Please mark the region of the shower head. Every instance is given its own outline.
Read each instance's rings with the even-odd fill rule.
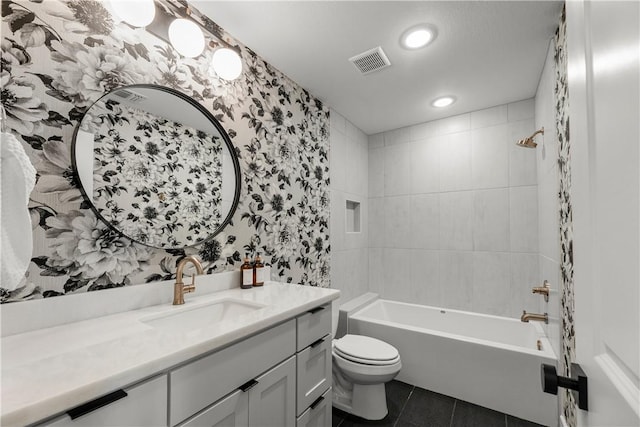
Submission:
[[[530,136],[526,138],[521,139],[515,144],[518,146],[526,148],[536,148],[538,144],[533,140],[536,135],[539,134],[543,134],[544,136],[544,127],[539,130],[535,132]]]

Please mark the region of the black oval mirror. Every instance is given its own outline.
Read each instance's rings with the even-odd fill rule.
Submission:
[[[240,172],[238,159],[229,137],[218,121],[199,103],[182,93],[172,89],[154,85],[133,85],[116,89],[103,96],[87,110],[75,131],[72,149],[72,163],[84,196],[97,216],[110,227],[136,242],[156,248],[175,249],[196,245],[214,237],[230,221],[238,203],[240,191]]]

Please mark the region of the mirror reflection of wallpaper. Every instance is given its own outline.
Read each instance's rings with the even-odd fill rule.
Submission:
[[[211,230],[217,228],[221,222],[222,152],[224,142],[220,136],[211,134],[144,111],[110,101],[107,105],[101,101],[91,107],[91,115],[97,118],[98,125],[94,125],[94,141],[93,204],[103,218],[127,236],[138,242],[155,247],[180,247],[192,245],[207,238]]]
[[[272,267],[272,279],[315,286],[329,286],[330,245],[329,236],[329,109],[305,90],[209,21],[208,28],[240,51],[244,73],[235,81],[225,81],[209,71],[213,50],[208,49],[198,58],[183,58],[169,45],[141,28],[132,28],[118,20],[105,8],[108,2],[88,0],[44,1],[2,0],[1,76],[2,102],[7,112],[7,126],[22,142],[38,173],[38,180],[30,198],[34,240],[34,251],[27,278],[15,293],[0,289],[0,301],[6,302],[102,289],[174,278],[177,260],[191,254],[201,257],[207,273],[237,269],[245,253],[260,254]],[[74,130],[85,110],[106,93],[116,88],[131,84],[156,84],[173,88],[191,96],[215,116],[228,133],[239,158],[242,180],[240,202],[230,224],[211,241],[184,250],[155,249],[131,241],[102,224],[83,199],[71,167],[70,149]]]

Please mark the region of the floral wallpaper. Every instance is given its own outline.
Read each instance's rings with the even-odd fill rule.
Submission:
[[[201,257],[207,272],[237,269],[244,253],[259,254],[271,265],[273,279],[315,286],[329,286],[329,169],[328,110],[322,103],[250,50],[233,39],[214,23],[193,10],[217,38],[206,35],[214,44],[224,40],[239,50],[243,61],[243,75],[234,81],[219,79],[209,68],[213,51],[207,48],[203,54],[193,59],[181,57],[170,45],[141,28],[133,28],[121,22],[105,8],[107,3],[93,0],[46,1],[2,0],[1,83],[2,103],[7,113],[7,126],[23,143],[38,172],[36,185],[30,200],[34,239],[33,259],[24,281],[15,292],[0,288],[0,301],[7,302],[102,289],[174,278],[177,260],[192,253]],[[185,250],[154,249],[135,242],[115,232],[98,220],[82,196],[72,170],[70,152],[73,132],[86,109],[107,92],[121,85],[151,83],[170,87],[189,95],[212,112],[230,136],[240,161],[242,188],[239,206],[229,225],[211,241]]]
[[[175,248],[189,246],[206,239],[221,223],[222,183],[222,153],[224,141],[219,134],[215,135],[111,100],[105,102],[100,100],[90,108],[91,113],[82,121],[81,127],[90,141],[81,140],[76,143],[93,143],[93,178],[91,183],[93,204],[102,218],[133,240],[150,246]]]
[[[559,166],[559,186],[561,262],[562,293],[561,302],[562,319],[561,344],[562,352],[561,375],[570,376],[570,369],[571,363],[575,362],[575,335],[573,315],[574,311],[573,256],[571,184],[569,123],[569,107],[567,65],[566,22],[565,10],[563,9],[555,39],[555,53],[554,57],[556,76],[554,89],[556,102],[556,132],[558,139],[559,154],[558,158]],[[561,404],[564,416],[569,426],[573,427],[577,424],[575,399],[570,390],[564,389],[561,395]]]

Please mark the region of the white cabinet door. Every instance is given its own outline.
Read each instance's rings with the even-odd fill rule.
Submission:
[[[89,412],[74,419],[67,414],[50,422],[42,424],[42,426],[53,427],[71,426],[75,427],[92,426],[139,426],[158,427],[167,425],[167,375],[162,375],[138,385],[125,389],[127,395]],[[101,399],[97,399],[81,406],[89,407],[94,406]],[[79,408],[69,411],[71,412]]]
[[[260,427],[294,427],[296,422],[295,408],[296,404],[296,368],[295,355],[255,379],[258,383],[249,390],[249,426]]]
[[[180,425],[180,427],[247,427],[249,415],[248,408],[248,393],[237,390],[230,395],[224,398],[185,423]]]

